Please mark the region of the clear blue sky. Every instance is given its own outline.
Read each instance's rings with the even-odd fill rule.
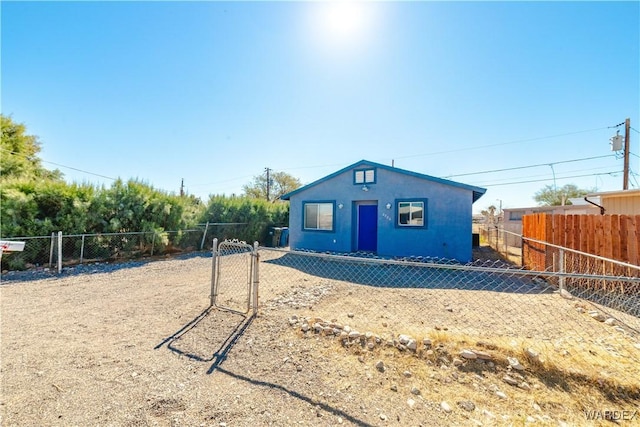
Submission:
[[[111,185],[107,177],[136,178],[166,191],[178,192],[182,178],[188,193],[207,199],[209,194],[236,194],[267,167],[294,175],[307,184],[363,158],[461,182],[486,187],[488,192],[475,205],[475,212],[491,204],[512,207],[536,205],[532,195],[546,184],[573,184],[602,191],[622,189],[622,161],[611,152],[608,140],[617,130],[611,127],[631,118],[631,170],[640,174],[640,2],[384,2],[348,4],[292,2],[1,2],[1,110],[41,139],[44,166],[61,169],[68,181]],[[466,176],[475,172],[539,165],[544,166]],[[640,176],[633,175],[631,187],[639,188]]]

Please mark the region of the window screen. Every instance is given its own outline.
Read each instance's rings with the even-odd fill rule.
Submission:
[[[304,211],[304,229],[311,230],[325,230],[329,231],[333,230],[333,225],[334,203],[306,203]]]

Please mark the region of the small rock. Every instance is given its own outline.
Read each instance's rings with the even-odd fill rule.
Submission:
[[[403,372],[403,374],[406,378],[410,378],[412,375],[413,374],[409,371],[407,370]]]
[[[528,391],[532,390],[531,389],[530,385],[526,382],[523,381],[518,384],[518,387],[524,390]]]
[[[579,313],[585,313],[586,311],[585,309],[581,307],[577,307],[576,310]]]
[[[464,363],[461,359],[457,358],[454,358],[452,362],[453,366],[457,366],[456,367],[460,366]]]
[[[310,328],[308,324],[309,323],[303,323],[301,327],[301,330],[304,332],[308,332]]]
[[[533,403],[532,406],[534,410],[535,408],[535,410],[540,412],[542,410],[540,406],[536,403]]]
[[[385,366],[383,361],[378,361],[375,366],[378,371],[383,372],[385,371]]]
[[[525,369],[524,366],[521,365],[517,358],[508,357],[507,360],[509,364],[509,366],[513,369],[521,371]]]
[[[406,345],[411,339],[411,337],[407,335],[399,335],[398,338],[398,342],[403,345]]]
[[[473,351],[476,355],[478,359],[485,360],[490,360],[492,359],[492,355],[486,352],[478,350],[473,350]]]
[[[519,382],[515,379],[509,376],[510,375],[506,375],[503,377],[503,381],[510,385],[515,386],[517,386]]]
[[[471,401],[460,401],[456,403],[463,409],[470,412],[475,410],[475,404]]]
[[[592,318],[598,321],[603,322],[607,319],[605,315],[602,313],[598,311],[592,311],[589,313]]]
[[[360,338],[361,334],[357,331],[353,330],[347,334],[350,339],[356,339]]]
[[[527,348],[525,351],[526,356],[532,360],[538,362],[540,361],[540,355],[538,352],[531,348]]]
[[[415,387],[412,387],[411,392],[412,394],[416,395],[420,395],[421,393],[419,389]]]
[[[388,326],[387,322],[382,322],[382,326],[386,328]]]
[[[414,408],[416,401],[410,398],[407,401],[407,405],[411,408],[413,409],[413,406]]]
[[[446,413],[450,413],[452,412],[452,408],[451,407],[447,402],[443,401],[440,405],[441,409]]]
[[[387,416],[384,414],[380,414],[380,416],[379,416],[381,420],[385,421],[387,420]]]
[[[417,343],[415,339],[410,339],[408,343],[406,345],[407,348],[413,351],[416,351],[417,349]]]
[[[616,324],[616,319],[614,318],[608,318],[603,322],[606,324],[610,326],[615,326]]]
[[[467,349],[463,350],[459,353],[460,357],[470,360],[478,359],[476,358],[478,357],[476,353],[470,350],[465,350]]]
[[[352,312],[348,313],[347,312],[347,316],[350,318],[353,318],[354,317],[354,313],[350,313]]]
[[[296,368],[297,372],[301,372],[303,369],[304,368],[300,365],[297,365]]]
[[[573,295],[568,291],[565,289],[561,289],[559,293],[560,293],[560,296],[566,299],[571,300],[573,299]]]
[[[392,384],[390,387],[390,390],[396,392],[398,391],[397,385],[396,384]]]
[[[495,418],[496,416],[491,412],[485,409],[483,409],[482,414],[488,418]]]
[[[431,339],[427,338],[424,338],[423,341],[423,345],[427,347],[431,347],[432,346],[432,342]]]
[[[507,395],[503,392],[501,391],[497,391],[495,392],[496,396],[497,396],[502,399],[507,399]]]

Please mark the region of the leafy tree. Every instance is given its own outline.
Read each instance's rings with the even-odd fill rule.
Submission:
[[[284,172],[271,172],[269,175],[269,186],[267,186],[267,178],[266,174],[255,176],[252,183],[242,186],[245,197],[269,200],[276,200],[283,195],[298,188],[302,185],[299,179],[291,175]],[[267,197],[267,187],[269,187],[269,197]]]
[[[13,178],[23,179],[54,180],[61,181],[62,177],[62,173],[58,170],[50,171],[42,167],[40,158],[36,155],[41,151],[41,145],[37,137],[26,133],[26,128],[24,124],[15,123],[12,119],[0,114],[0,127],[1,131],[0,140],[0,178],[4,181]]]
[[[534,194],[534,200],[541,206],[548,206],[571,205],[569,198],[576,198],[583,197],[592,190],[582,189],[573,184],[567,184],[562,187],[557,189],[551,185],[547,185]]]
[[[246,223],[242,226],[217,226],[215,231],[216,237],[221,239],[230,238],[236,238],[249,242],[258,241],[264,243],[267,238],[269,226],[282,226],[288,224],[289,208],[288,203],[271,203],[263,199],[244,197],[229,197],[222,195],[215,195],[210,198],[201,222],[220,223]]]

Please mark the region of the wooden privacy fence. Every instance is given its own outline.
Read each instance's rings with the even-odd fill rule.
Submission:
[[[532,239],[546,242],[551,244],[634,265],[640,265],[640,215],[554,215],[541,213],[523,216],[523,239]],[[554,251],[550,251],[542,244],[530,242],[523,246],[523,263],[525,267],[534,270],[548,270],[554,267]]]

